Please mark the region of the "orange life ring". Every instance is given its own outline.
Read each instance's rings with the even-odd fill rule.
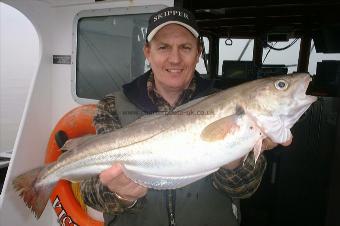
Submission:
[[[96,105],[92,104],[77,107],[64,115],[59,121],[55,127],[50,137],[46,153],[45,163],[49,163],[55,161],[62,153],[57,144],[55,136],[58,131],[62,131],[66,134],[68,138],[74,138],[89,134],[95,134],[95,129],[92,124],[92,120],[96,109]],[[73,193],[70,182],[65,180],[59,181],[50,198],[53,207],[58,217],[58,220],[61,225],[98,226],[102,226],[103,222],[95,220],[86,213],[76,199]]]

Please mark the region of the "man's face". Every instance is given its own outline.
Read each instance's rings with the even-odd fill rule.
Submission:
[[[201,52],[197,40],[192,34],[192,33],[182,26],[175,24],[169,24],[160,29],[149,43],[149,45],[144,46],[144,53],[151,66],[154,76],[156,88],[160,88],[160,87],[172,90],[182,90],[187,88],[193,76],[196,64],[197,64]]]

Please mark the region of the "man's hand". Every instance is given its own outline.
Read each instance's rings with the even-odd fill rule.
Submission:
[[[132,204],[135,200],[136,200],[146,195],[148,189],[138,184],[137,184],[130,179],[123,173],[122,168],[120,164],[114,164],[113,166],[106,170],[105,170],[99,175],[101,183],[108,187],[109,190],[117,194],[118,198],[121,198],[125,200],[131,201]]]
[[[262,142],[262,149],[261,147],[262,152],[266,150],[270,150],[276,147],[277,145],[278,147],[278,143],[274,143],[271,139],[267,137],[268,138],[265,138]],[[284,146],[288,146],[292,143],[292,139],[289,140],[284,143],[282,143],[280,144]]]

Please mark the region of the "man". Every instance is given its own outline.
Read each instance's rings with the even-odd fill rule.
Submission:
[[[81,186],[82,194],[87,205],[104,212],[105,225],[155,226],[162,225],[182,225],[186,226],[213,225],[226,225],[230,226],[239,225],[238,198],[246,198],[255,192],[260,183],[266,164],[264,157],[260,157],[255,165],[253,156],[251,155],[244,161],[240,159],[222,167],[219,171],[203,179],[183,188],[169,191],[158,191],[146,188],[130,180],[122,171],[121,166],[117,164],[102,172],[99,176],[83,182]],[[141,115],[156,112],[168,112],[180,105],[192,100],[209,94],[212,90],[212,82],[200,78],[195,68],[202,50],[199,40],[198,28],[192,14],[184,9],[171,7],[161,10],[150,17],[144,53],[152,69],[130,83],[123,86],[123,92],[109,95],[99,102],[97,112],[94,121],[98,134],[106,133],[122,127],[137,119]],[[134,110],[136,115],[124,115],[123,112]],[[276,146],[271,142],[266,140],[267,149]]]

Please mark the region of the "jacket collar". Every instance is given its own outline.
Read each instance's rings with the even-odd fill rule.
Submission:
[[[138,77],[131,82],[123,85],[123,92],[129,101],[135,105],[144,112],[149,113],[153,113],[158,111],[157,107],[151,100],[148,95],[147,88],[147,82],[151,72],[151,70]],[[213,81],[204,79],[200,77],[198,72],[195,70],[196,87],[195,91],[191,98],[191,99],[195,99],[204,96],[208,94],[209,90],[211,90],[213,86]]]

